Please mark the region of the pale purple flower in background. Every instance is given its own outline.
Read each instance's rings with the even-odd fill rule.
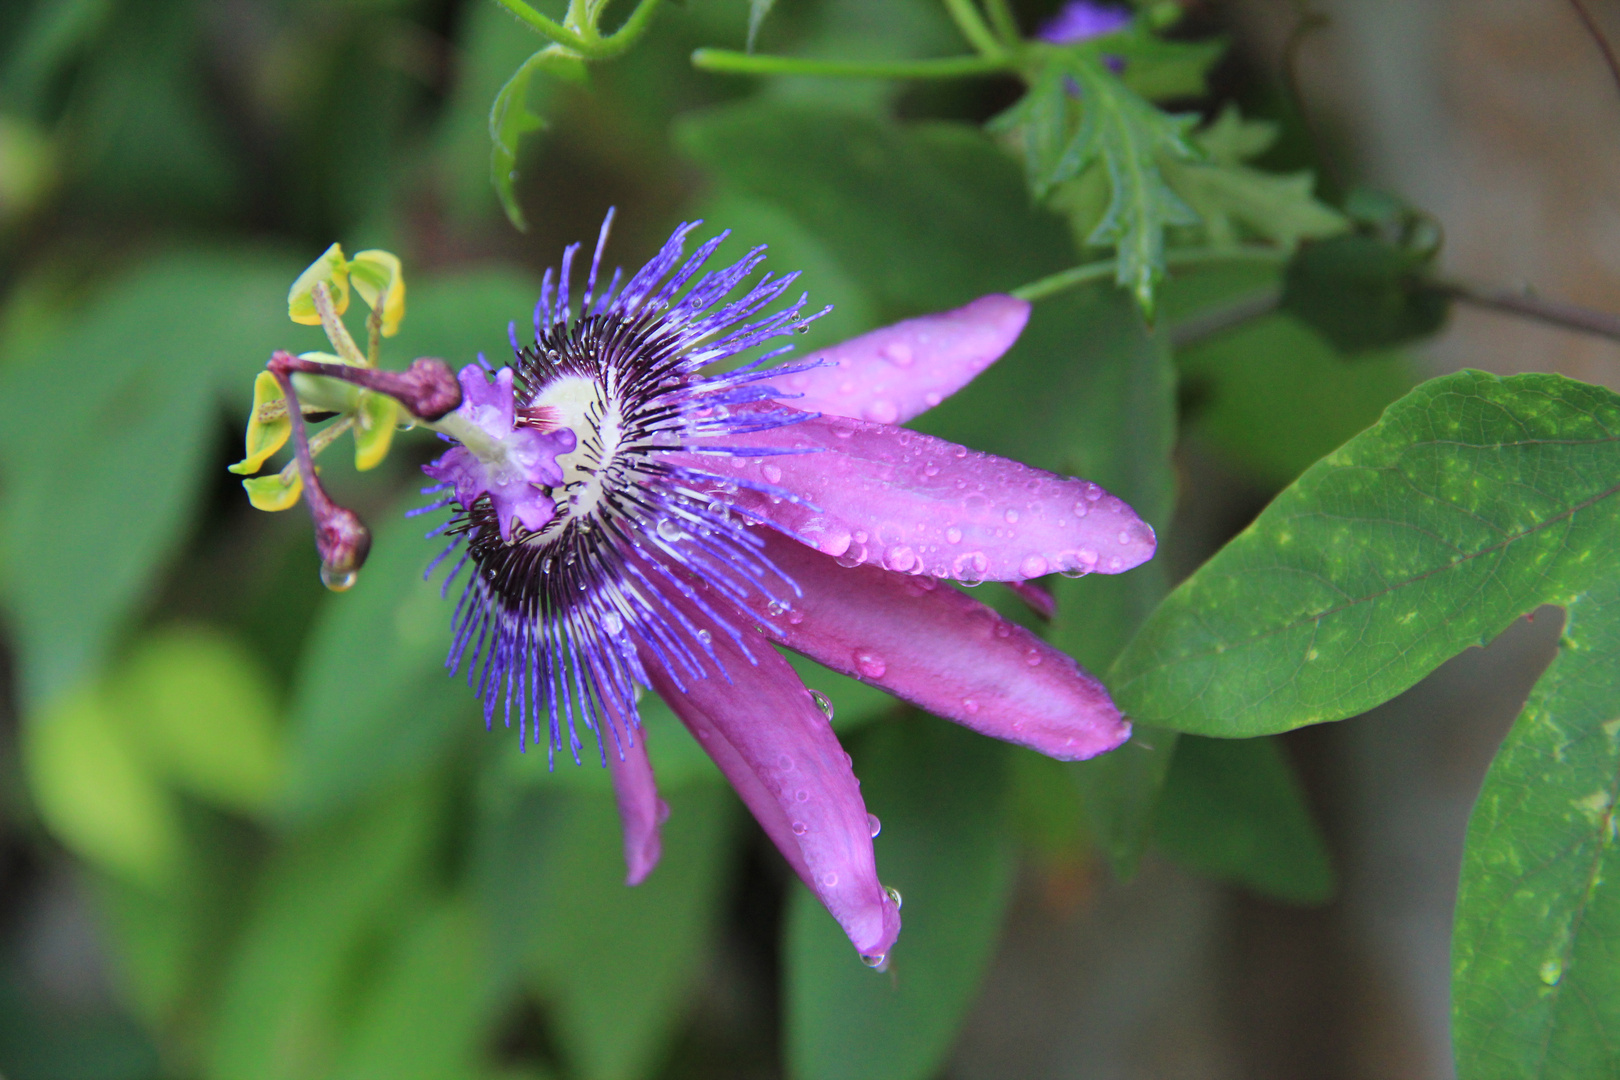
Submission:
[[[945,718],[1064,760],[1086,759],[1123,743],[1130,730],[1102,686],[1071,659],[946,582],[1024,581],[1052,573],[1123,572],[1152,557],[1155,535],[1126,504],[1097,487],[896,427],[960,389],[1013,344],[1028,318],[1028,303],[1000,295],[872,332],[794,364],[768,367],[786,348],[720,374],[704,374],[711,365],[807,325],[803,299],[766,315],[797,275],[769,276],[729,300],[764,257],[757,248],[731,268],[699,275],[725,233],[683,258],[686,224],[641,271],[596,293],[606,222],[576,308],[569,294],[576,244],[544,282],[529,344],[512,331],[513,367],[463,371],[463,416],[489,437],[487,445],[458,445],[429,468],[441,497],[425,510],[451,508],[449,554],[474,565],[454,617],[450,667],[465,666],[484,699],[487,720],[516,712],[521,731],[579,759],[578,726],[594,731],[619,799],[630,883],[640,882],[657,863],[662,812],[635,705],[641,687],[659,693],[712,757],[798,875],[834,915],[868,964],[882,964],[900,929],[898,896],[880,884],[860,786],[822,708],[774,646],[783,645]]]
[[[1071,44],[1108,34],[1123,28],[1132,21],[1133,14],[1129,9],[1082,0],[1070,0],[1059,12],[1040,27],[1036,35],[1037,39],[1053,44]]]

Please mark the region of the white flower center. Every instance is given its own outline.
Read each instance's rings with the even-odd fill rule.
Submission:
[[[563,471],[566,499],[562,502],[570,516],[585,518],[595,513],[602,502],[606,482],[623,437],[623,416],[620,402],[594,379],[570,374],[545,385],[532,405],[552,409],[562,425],[571,429],[576,437],[576,449],[555,459]]]

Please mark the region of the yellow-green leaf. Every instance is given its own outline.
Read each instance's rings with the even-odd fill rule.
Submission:
[[[288,294],[289,316],[293,322],[305,325],[321,325],[321,318],[314,304],[313,291],[315,284],[322,282],[327,284],[335,311],[340,315],[346,311],[349,299],[348,263],[339,244],[334,243],[297,278]]]
[[[257,509],[272,512],[286,510],[297,504],[302,493],[302,476],[295,467],[275,474],[245,479],[243,485],[253,506]]]
[[[399,407],[393,398],[367,390],[361,390],[354,429],[357,469],[363,471],[373,468],[384,460],[389,450],[399,417]]]
[[[109,699],[89,688],[72,691],[30,719],[24,733],[23,754],[29,785],[37,808],[51,833],[78,855],[124,879],[148,888],[160,888],[171,880],[181,861],[182,843],[177,810],[172,799],[117,722]]]
[[[132,734],[154,768],[177,786],[201,798],[232,809],[253,812],[263,807],[280,781],[284,756],[273,692],[258,662],[239,644],[213,629],[193,627],[171,629],[148,638],[133,656],[118,684]]]
[[[397,256],[383,250],[373,249],[357,253],[348,268],[353,287],[374,311],[381,305],[381,334],[385,337],[393,337],[405,315],[405,288],[400,261]]]
[[[265,462],[285,444],[291,433],[291,422],[288,416],[285,397],[275,376],[268,371],[260,371],[255,379],[253,403],[246,431],[244,460],[228,467],[229,471],[242,475],[251,475],[258,472]]]

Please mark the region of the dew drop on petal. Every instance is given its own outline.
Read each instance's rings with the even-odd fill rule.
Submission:
[[[880,424],[892,424],[899,418],[899,409],[894,403],[886,400],[876,400],[867,405],[863,412],[864,417]]]
[[[662,825],[669,819],[671,812],[669,804],[663,798],[658,798],[655,803],[655,819],[658,824]]]
[[[878,837],[882,828],[881,822],[875,814],[868,813],[867,820],[870,832],[870,836],[874,838]]]
[[[910,570],[918,561],[911,547],[899,546],[888,549],[884,557],[885,565],[891,570],[902,573]]]
[[[773,484],[778,483],[782,477],[782,471],[779,466],[767,463],[762,468],[762,473],[766,481]]]
[[[1048,564],[1046,559],[1039,555],[1030,555],[1023,560],[1020,565],[1020,571],[1023,577],[1027,579],[1042,577],[1048,571]]]
[[[1004,519],[1009,523],[1016,523],[1019,519],[1019,512],[1015,509],[1007,509],[1004,514]]]
[[[863,676],[869,678],[880,678],[886,673],[887,667],[885,659],[871,649],[855,649],[853,656],[856,669]]]
[[[705,629],[699,629],[696,634],[697,639],[702,643],[706,645],[712,643],[712,636],[711,632]]]
[[[969,714],[976,714],[979,710],[979,704],[974,698],[969,697],[962,699],[962,706],[965,712]]]
[[[609,610],[601,615],[601,625],[604,632],[611,636],[617,635],[622,631],[624,623],[622,617],[617,612]]]
[[[994,626],[994,635],[1000,639],[1007,639],[1011,634],[1011,628],[1009,624],[1003,621],[998,620]]]
[[[1038,649],[1031,648],[1026,654],[1026,664],[1031,667],[1039,667],[1043,660],[1042,656]]]
[[[914,361],[914,355],[910,345],[902,341],[896,341],[884,346],[881,351],[888,360],[900,368],[909,367]]]
[[[833,720],[835,712],[833,704],[825,694],[817,690],[807,688],[807,692],[817,708],[829,723]]]
[[[804,613],[796,609],[790,609],[788,615],[788,620],[790,624],[796,626],[802,623],[805,617]]]
[[[989,561],[983,552],[974,551],[965,553],[957,558],[953,565],[953,576],[964,584],[975,585],[983,582]]]
[[[1129,533],[1125,531],[1121,531],[1117,537],[1118,543],[1122,545],[1128,545],[1131,541],[1131,537]]]
[[[851,545],[851,537],[849,533],[842,530],[837,530],[824,535],[819,542],[818,549],[823,553],[836,558],[843,555]]]
[[[792,757],[786,754],[781,754],[777,760],[777,767],[783,771],[791,771],[794,767],[794,761]]]
[[[834,887],[838,884],[839,876],[836,872],[828,872],[821,877],[821,882],[824,886],[829,888]]]
[[[945,532],[945,537],[949,543],[954,544],[961,542],[963,535],[962,530],[954,526],[949,526]]]
[[[1103,491],[1097,484],[1088,484],[1084,497],[1092,502],[1095,502],[1102,498]]]
[[[804,789],[799,789],[795,794],[796,801],[803,803],[808,801],[810,796],[808,790]]]
[[[804,836],[808,831],[808,827],[805,822],[799,821],[794,821],[791,826],[792,832],[798,836]]]
[[[864,544],[857,543],[847,546],[845,551],[836,556],[835,560],[841,567],[852,568],[860,565],[866,561],[867,550]]]
[[[683,536],[680,526],[670,518],[662,518],[657,523],[655,527],[658,535],[666,541],[677,541]]]
[[[890,900],[893,902],[897,911],[901,910],[903,906],[903,898],[900,892],[893,887],[885,886],[885,892]]]

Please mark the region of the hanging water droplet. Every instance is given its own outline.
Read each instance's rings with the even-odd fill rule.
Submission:
[[[353,587],[357,580],[357,572],[353,570],[339,571],[323,563],[320,570],[320,579],[329,590],[336,592],[343,592]]]
[[[894,904],[897,911],[903,907],[903,898],[900,892],[896,888],[885,886],[885,892]]]
[[[807,692],[815,705],[829,723],[833,720],[835,712],[833,704],[825,694],[817,690],[807,688]]]
[[[875,838],[879,836],[881,832],[882,826],[881,822],[877,816],[869,813],[868,812],[867,819],[871,837]]]
[[[860,959],[863,964],[868,967],[880,971],[884,969],[887,963],[887,955],[883,953],[877,953],[875,954],[865,954],[861,955]]]
[[[1031,555],[1022,560],[1020,567],[1020,572],[1025,579],[1031,579],[1043,576],[1048,571],[1048,564],[1046,559],[1039,555]]]

